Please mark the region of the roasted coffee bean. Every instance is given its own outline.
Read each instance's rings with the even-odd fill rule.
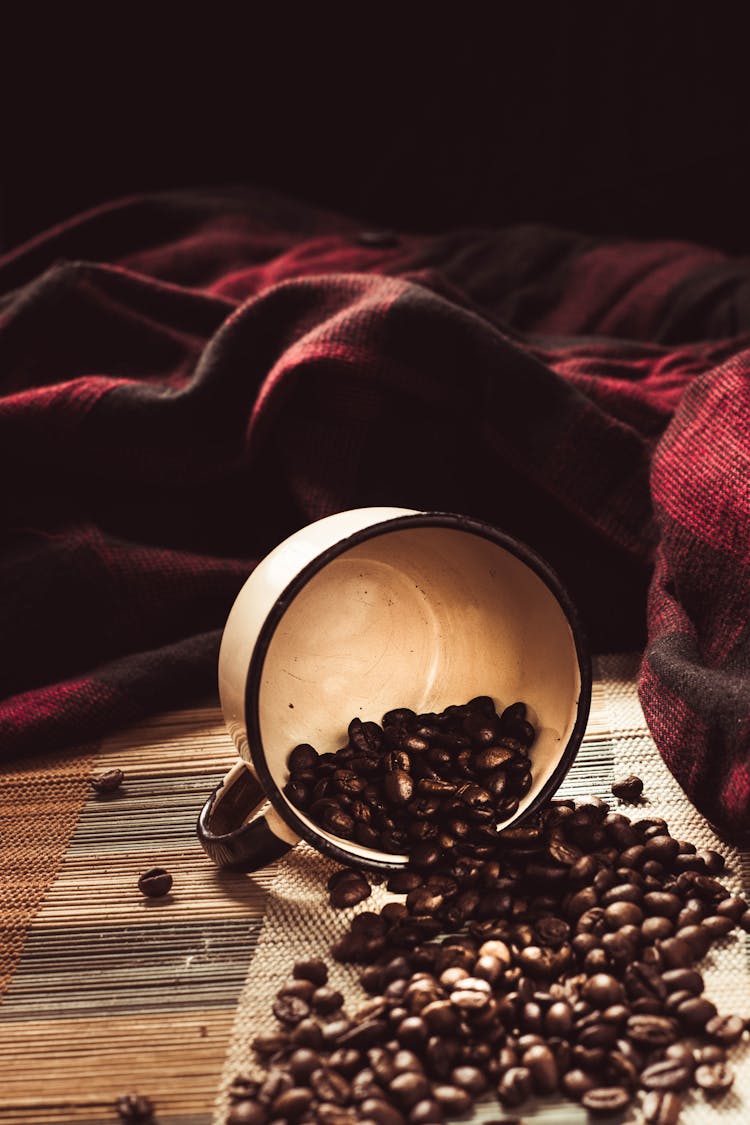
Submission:
[[[308,1048],[301,1047],[293,1051],[288,1060],[290,1072],[298,1085],[306,1085],[312,1073],[321,1067],[322,1063],[321,1057],[318,1052]]]
[[[677,1125],[682,1107],[682,1100],[679,1095],[671,1091],[660,1091],[654,1090],[647,1093],[642,1105],[643,1114],[646,1125]]]
[[[310,1085],[315,1096],[320,1101],[342,1106],[347,1104],[350,1098],[351,1092],[350,1084],[344,1076],[336,1071],[325,1067],[321,1067],[310,1074]]]
[[[667,917],[654,915],[645,918],[641,926],[641,934],[644,941],[650,944],[667,938],[674,935],[674,923]]]
[[[118,768],[109,768],[91,778],[90,783],[93,789],[100,794],[110,793],[119,789],[125,777],[124,772]]]
[[[325,1042],[321,1026],[317,1021],[311,1018],[304,1018],[296,1025],[291,1033],[291,1042],[296,1046],[303,1047],[308,1047],[314,1050],[319,1050],[323,1048]]]
[[[711,940],[724,936],[730,932],[734,927],[735,923],[729,916],[716,914],[718,915],[710,915],[704,918],[701,924],[704,931],[708,935]]]
[[[748,908],[747,902],[742,898],[738,896],[728,896],[727,898],[718,903],[715,909],[716,916],[717,915],[730,917],[735,924],[738,924],[744,913]]]
[[[601,1009],[623,1001],[623,988],[619,981],[608,974],[598,973],[585,982],[582,992],[583,998],[595,1008]]]
[[[697,1032],[703,1029],[706,1025],[717,1013],[716,1007],[707,997],[690,995],[677,1006],[675,1013],[681,1025],[690,1032]]]
[[[628,1036],[636,1045],[649,1049],[657,1048],[666,1046],[674,1041],[676,1037],[676,1026],[673,1020],[658,1015],[645,1014],[631,1016],[627,1021],[626,1027]]]
[[[375,1122],[379,1125],[406,1125],[406,1118],[389,1102],[384,1097],[374,1096],[365,1100],[359,1104],[359,1119]]]
[[[310,1004],[316,987],[312,981],[293,978],[285,983],[277,992],[276,996],[298,996],[308,1004]]]
[[[641,1085],[648,1090],[665,1090],[680,1091],[685,1090],[690,1086],[693,1072],[692,1066],[679,1059],[665,1058],[665,1059],[651,1064],[641,1073]]]
[[[137,1093],[126,1093],[118,1097],[114,1108],[123,1122],[144,1123],[151,1121],[154,1108],[153,1104],[149,1098]],[[256,1118],[257,1125],[263,1125],[264,1118]]]
[[[253,1099],[257,1096],[260,1086],[260,1082],[245,1075],[240,1074],[236,1076],[228,1090],[228,1095],[231,1101],[235,1101],[246,1099]]]
[[[270,1055],[275,1054],[285,1049],[290,1044],[290,1038],[288,1034],[284,1032],[266,1035],[259,1035],[254,1038],[252,1042],[253,1049],[260,1055]]]
[[[433,1097],[440,1105],[448,1117],[461,1117],[469,1113],[473,1105],[473,1098],[467,1090],[452,1084],[435,1084],[432,1089]]]
[[[581,1100],[582,1105],[593,1115],[607,1115],[621,1112],[628,1106],[631,1100],[631,1095],[626,1088],[618,1086],[610,1087],[594,1087],[583,1094]]]
[[[444,1115],[442,1107],[436,1099],[432,1098],[430,1099],[424,1099],[412,1106],[409,1113],[409,1122],[413,1125],[441,1125]]]
[[[408,1109],[417,1103],[429,1097],[431,1091],[429,1081],[423,1074],[415,1070],[409,1070],[398,1074],[389,1084],[388,1089],[400,1105]]]
[[[296,746],[289,755],[287,762],[290,773],[294,774],[306,770],[314,769],[319,760],[319,756],[317,752],[310,744],[303,743]]]
[[[705,1095],[709,1097],[722,1095],[730,1089],[734,1081],[734,1070],[730,1063],[725,1062],[708,1065],[702,1065],[697,1068],[694,1075],[695,1083],[704,1091]]]
[[[635,775],[631,774],[621,779],[614,781],[611,788],[614,796],[629,803],[634,803],[641,797],[643,790],[643,781]]]
[[[316,1014],[321,1015],[329,1015],[341,1008],[343,1006],[344,1000],[342,993],[330,987],[323,985],[315,990],[311,998],[311,1005]]]
[[[533,1045],[524,1052],[521,1061],[522,1065],[530,1071],[534,1088],[537,1093],[543,1095],[550,1094],[556,1091],[558,1087],[559,1077],[557,1064],[554,1054],[547,1045]]]
[[[292,995],[280,995],[273,1003],[272,1010],[275,1017],[284,1025],[293,1026],[310,1015],[310,1006],[302,998]]]
[[[289,1121],[295,1121],[308,1111],[312,1106],[315,1095],[311,1088],[303,1086],[296,1086],[280,1094],[272,1103],[270,1109],[271,1116]]]
[[[705,1033],[718,1044],[725,1046],[733,1044],[739,1041],[745,1028],[745,1021],[737,1015],[713,1015],[705,1024]]]
[[[366,878],[353,872],[346,878],[339,881],[330,892],[330,905],[337,909],[344,909],[356,905],[370,896],[372,888]]]
[[[318,989],[322,984],[326,984],[328,979],[328,968],[325,961],[320,961],[320,957],[310,957],[303,961],[296,961],[290,974],[297,980],[311,981]]]
[[[596,1080],[585,1070],[579,1068],[575,1068],[567,1071],[563,1076],[561,1080],[561,1085],[565,1093],[574,1100],[580,1101],[584,1094],[596,1086]]]
[[[289,1074],[278,1067],[274,1067],[268,1071],[259,1088],[257,1098],[262,1105],[269,1106],[279,1095],[293,1086],[293,1078]]]
[[[532,1092],[532,1082],[531,1075],[528,1069],[522,1066],[512,1066],[504,1073],[497,1088],[498,1097],[503,1106],[510,1108],[516,1108],[529,1098]]]
[[[268,1120],[268,1115],[266,1107],[256,1102],[248,1100],[244,1100],[235,1104],[230,1110],[226,1125],[265,1125]]]
[[[724,1048],[715,1043],[713,1044],[707,1044],[694,1049],[693,1053],[693,1057],[695,1065],[711,1065],[717,1063],[726,1061],[726,1052]]]
[[[658,945],[659,951],[667,968],[683,968],[690,967],[694,959],[694,954],[688,942],[676,937],[666,939]]]
[[[140,876],[138,880],[138,888],[144,896],[151,898],[158,898],[167,895],[170,891],[173,884],[173,880],[171,874],[164,869],[156,867],[147,871]]]

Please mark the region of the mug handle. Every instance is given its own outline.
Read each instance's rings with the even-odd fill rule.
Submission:
[[[246,762],[240,758],[209,796],[200,813],[197,825],[197,834],[201,844],[208,855],[219,867],[234,871],[250,872],[258,870],[287,853],[299,840],[272,806],[262,810],[267,800],[259,781]]]

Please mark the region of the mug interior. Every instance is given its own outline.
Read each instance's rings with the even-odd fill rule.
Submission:
[[[289,802],[281,791],[288,778],[287,757],[296,744],[307,741],[322,754],[346,745],[348,724],[353,717],[379,722],[386,711],[396,707],[435,712],[478,695],[491,695],[498,711],[517,700],[525,701],[538,735],[531,751],[533,785],[504,827],[519,820],[557,788],[579,745],[588,712],[589,682],[568,615],[574,613],[565,596],[541,561],[494,530],[462,521],[435,523],[427,517],[412,517],[390,530],[385,527],[347,547],[347,540],[311,564],[271,612],[254,654],[248,681],[248,730],[253,762],[273,804],[301,835],[335,858],[380,867],[402,866],[409,857],[372,849],[331,835]]]

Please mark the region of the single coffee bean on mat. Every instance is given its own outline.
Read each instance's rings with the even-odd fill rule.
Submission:
[[[611,788],[613,795],[618,798],[629,803],[635,803],[641,797],[643,790],[643,781],[637,776],[632,774],[612,782]]]
[[[140,876],[138,882],[138,888],[145,897],[156,898],[162,897],[169,893],[173,884],[173,880],[171,874],[164,869],[156,867],[147,871]]]
[[[92,777],[90,782],[92,787],[99,793],[108,793],[113,792],[119,789],[125,777],[124,772],[118,768],[110,768]]]

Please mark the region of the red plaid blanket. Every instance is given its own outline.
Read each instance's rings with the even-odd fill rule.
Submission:
[[[424,236],[361,230],[353,223],[252,190],[138,196],[105,206],[54,229],[0,259],[0,638],[0,746],[5,757],[90,737],[153,710],[184,703],[213,686],[220,629],[245,575],[272,546],[298,526],[341,508],[372,504],[459,511],[491,521],[532,545],[553,564],[581,609],[595,651],[644,647],[640,698],[660,752],[694,804],[728,836],[747,839],[750,807],[750,596],[750,263],[693,245],[602,240],[531,225]]]

